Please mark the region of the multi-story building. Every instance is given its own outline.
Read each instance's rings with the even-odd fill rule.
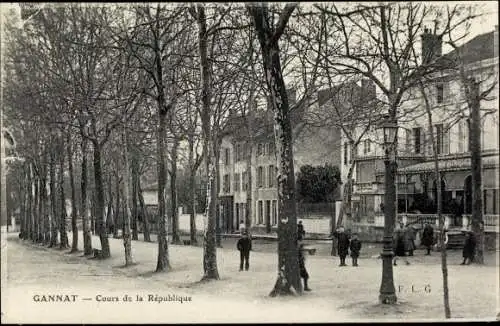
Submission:
[[[269,231],[277,226],[278,221],[277,172],[277,162],[275,154],[275,146],[273,130],[273,117],[270,110],[255,111],[252,117],[231,116],[226,133],[222,140],[219,166],[220,170],[219,214],[221,221],[222,232],[231,232],[237,230],[239,223],[246,217],[248,191],[252,191],[251,199],[252,213],[250,218],[252,227],[257,228],[265,228]],[[340,94],[339,87],[318,91],[314,104],[298,108],[291,112],[291,120],[293,132],[293,149],[295,174],[299,171],[301,166],[308,165],[317,166],[327,164],[339,167],[341,174],[341,182],[343,182],[348,172],[348,167],[351,162],[351,154],[341,128],[334,123],[320,123],[312,117],[323,116],[324,112],[333,110],[330,105],[332,99]],[[349,95],[344,97],[351,99],[354,92],[359,99],[362,94],[368,93],[375,98],[375,86],[364,79],[361,86],[353,83],[341,86]],[[334,195],[337,215],[339,210],[343,184],[342,183]],[[251,118],[252,146],[248,141],[247,123]],[[295,102],[295,94],[291,91],[289,95],[292,106]],[[248,146],[251,146],[251,158],[248,162]],[[251,174],[251,186],[249,185],[248,170]]]
[[[426,93],[432,109],[433,131],[436,140],[440,171],[442,180],[435,182],[433,154],[425,103],[423,96],[418,89],[410,90],[401,111],[409,111],[407,115],[399,119],[398,140],[398,173],[397,180],[398,212],[403,213],[435,213],[437,188],[441,189],[444,213],[453,216],[466,216],[471,213],[472,197],[468,119],[469,115],[461,76],[456,68],[434,74],[426,86]],[[498,179],[499,167],[499,133],[498,88],[498,25],[494,31],[477,36],[457,49],[443,55],[443,62],[460,62],[468,76],[481,81],[480,92],[494,86],[487,99],[481,102],[481,141],[483,176],[483,193],[485,225],[498,225],[500,194]],[[382,215],[384,187],[383,181],[384,175],[383,151],[381,145],[376,145],[369,151],[358,150],[355,191],[353,206],[358,219],[368,223],[374,223],[375,217]],[[365,136],[367,142],[382,138],[382,130],[373,130]],[[450,222],[462,226],[463,220],[459,218]],[[432,35],[425,35],[421,41],[432,40]],[[433,41],[439,48],[435,53],[441,53],[441,44]]]

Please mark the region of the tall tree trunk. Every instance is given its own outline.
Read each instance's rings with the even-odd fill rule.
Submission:
[[[58,229],[59,231],[58,222],[57,208],[56,191],[56,187],[55,154],[55,149],[51,147],[50,151],[49,178],[50,178],[49,183],[50,194],[51,210],[51,236],[50,247],[55,247],[58,243]]]
[[[229,223],[229,217],[224,215],[220,210],[220,202],[218,199],[218,195],[220,192],[220,164],[219,166],[220,158],[220,146],[221,140],[221,138],[213,139],[214,148],[213,149],[213,164],[215,168],[215,176],[214,181],[215,197],[212,197],[215,203],[216,225],[216,246],[222,249],[221,240],[221,232],[226,231],[230,232],[227,223]],[[225,220],[221,219],[222,215]]]
[[[137,152],[134,147],[131,158],[132,186],[132,227],[131,225],[132,231],[132,240],[138,240],[138,192],[137,190],[139,174],[139,165],[138,161]]]
[[[123,144],[123,157],[124,161],[123,168],[123,202],[124,206],[123,223],[123,240],[125,256],[125,266],[130,266],[133,262],[132,253],[130,220],[131,222],[130,199],[129,191],[130,179],[129,161],[128,152],[128,143],[125,128],[123,128],[122,136]]]
[[[196,232],[197,234],[196,225],[196,198],[197,190],[195,176],[196,171],[195,167],[194,156],[194,137],[190,134],[188,141],[189,151],[188,155],[189,175],[189,183],[190,195],[189,200],[190,222],[190,239],[191,245],[196,245],[197,241]]]
[[[165,104],[163,99],[163,103],[159,106],[163,108],[159,110],[158,142],[157,143],[158,169],[158,249],[158,255],[156,271],[159,272],[168,271],[170,267],[168,251],[168,247],[166,219],[167,219],[166,212],[166,188],[167,176],[165,152],[166,148],[165,140],[166,136],[166,124],[167,110],[163,109]]]
[[[72,140],[68,137],[67,149],[68,161],[68,166],[70,183],[71,193],[71,212],[72,234],[72,245],[70,253],[78,252],[78,232],[77,219],[78,213],[77,211],[76,192],[74,174],[72,147],[70,141]]]
[[[108,191],[107,202],[106,223],[106,230],[109,234],[111,229],[112,230],[114,225],[113,216],[114,215],[113,208],[113,200],[114,200],[112,187],[113,183],[112,181],[111,172],[108,177],[108,183],[107,181],[108,187],[107,186]]]
[[[38,176],[35,180],[35,187],[33,212],[34,218],[36,222],[35,223],[36,242],[39,243],[43,243],[42,222],[41,223],[40,212],[41,214],[40,206],[41,208],[40,201],[40,177]]]
[[[166,186],[167,180],[166,157],[166,139],[167,117],[173,103],[167,103],[165,92],[164,79],[164,72],[162,64],[162,51],[160,47],[160,40],[155,37],[154,42],[155,71],[157,78],[157,84],[158,123],[157,138],[157,149],[158,189],[158,232],[157,236],[158,240],[158,252],[156,272],[165,272],[171,269],[169,258],[168,244],[166,222],[167,217],[166,206]],[[160,23],[158,17],[160,10],[160,6],[158,3],[156,11],[157,17],[154,28],[158,34],[160,31]]]
[[[87,161],[87,153],[88,143],[86,139],[82,137],[81,149],[82,151],[81,174],[81,211],[80,211],[82,219],[83,234],[84,250],[84,255],[92,255],[92,248],[91,227],[89,219],[88,210],[88,200],[87,196],[88,184]]]
[[[149,217],[146,209],[142,190],[140,182],[140,176],[137,181],[138,197],[142,215],[143,219],[144,239],[144,241],[149,242],[151,242],[150,233]]]
[[[59,222],[60,232],[60,249],[64,249],[69,247],[68,237],[67,233],[66,224],[67,211],[66,213],[66,204],[64,186],[64,163],[65,157],[63,148],[65,143],[61,140],[62,147],[59,154],[59,181],[60,203],[60,218]]]
[[[171,172],[170,176],[171,202],[172,227],[172,244],[180,244],[179,231],[179,218],[178,211],[177,188],[177,166],[178,156],[179,140],[174,138],[174,142],[171,155]]]
[[[43,203],[42,211],[43,219],[43,225],[44,225],[43,229],[45,234],[44,239],[45,237],[45,244],[48,245],[50,244],[51,232],[51,227],[49,209],[48,204],[49,202],[47,194],[47,169],[44,163],[44,167],[41,170],[42,175],[41,182],[41,199]]]
[[[120,185],[121,179],[119,173],[116,174],[115,183],[115,208],[113,216],[113,236],[114,238],[118,238],[118,234],[119,226],[121,222],[121,209],[120,205],[121,201],[121,196]]]
[[[25,167],[23,166],[22,174],[22,178],[20,182],[19,194],[20,202],[20,216],[21,220],[19,236],[20,239],[24,240],[26,239],[27,229],[26,208],[26,178]]]
[[[299,274],[297,235],[297,217],[295,196],[295,183],[292,140],[292,130],[290,120],[289,106],[285,84],[283,79],[278,42],[279,36],[269,25],[269,14],[266,7],[249,7],[260,43],[265,76],[274,115],[274,129],[276,149],[278,158],[278,205],[279,211],[278,230],[278,277],[270,296],[293,294],[292,287],[297,293],[302,293],[302,286]],[[294,10],[293,6],[284,9],[280,21]]]
[[[472,198],[472,219],[471,226],[477,241],[475,256],[474,261],[479,264],[484,264],[484,226],[483,215],[482,182],[481,131],[480,100],[479,87],[479,83],[473,80],[469,80],[470,95],[469,104],[471,113],[469,138],[471,155]]]
[[[443,297],[445,316],[447,318],[451,318],[451,315],[449,299],[448,274],[447,263],[447,256],[445,238],[445,216],[442,215],[442,203],[441,180],[441,175],[439,169],[439,160],[437,152],[437,143],[434,134],[431,107],[423,85],[421,83],[420,90],[424,99],[427,114],[429,131],[430,138],[433,150],[434,171],[436,183],[437,192],[437,210],[440,233],[439,245],[441,249],[441,265],[443,281]]]
[[[212,145],[211,121],[210,108],[211,88],[210,67],[207,47],[208,41],[207,26],[204,5],[197,5],[196,19],[198,24],[198,47],[200,60],[201,78],[201,96],[202,110],[201,114],[203,141],[203,148],[207,178],[207,201],[205,217],[205,227],[203,249],[203,268],[204,274],[202,280],[220,279],[217,267],[216,250],[216,221],[215,206],[217,197],[215,180],[215,168],[213,160]]]
[[[101,146],[98,141],[93,141],[93,160],[94,172],[95,186],[96,208],[96,220],[97,232],[99,236],[101,244],[101,258],[105,259],[111,256],[110,252],[109,241],[106,232],[104,222],[104,198],[103,177],[101,167]]]
[[[246,117],[248,136],[247,134],[246,151],[247,149],[246,158],[246,173],[247,179],[242,181],[247,183],[246,198],[245,222],[245,226],[248,231],[250,230],[252,224],[253,208],[253,199],[252,170],[252,158],[254,142],[253,133],[253,110],[257,109],[251,105],[249,114]],[[254,94],[252,90],[251,95],[252,103]]]
[[[33,167],[31,162],[28,166],[28,184],[27,195],[28,193],[27,200],[27,213],[26,211],[28,222],[29,220],[29,239],[31,239],[34,243],[36,240],[35,225],[35,220],[33,214],[33,189],[34,185],[33,174]]]

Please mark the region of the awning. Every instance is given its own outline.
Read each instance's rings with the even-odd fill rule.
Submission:
[[[438,163],[438,167],[440,172],[449,171],[454,171],[467,170],[471,169],[470,157],[465,158],[441,159]],[[408,174],[426,172],[430,172],[434,170],[434,161],[426,161],[428,162],[419,163],[405,167],[397,170],[399,174]],[[499,164],[499,159],[497,155],[492,156],[484,156],[482,159],[482,165],[483,169],[490,168],[498,168]]]

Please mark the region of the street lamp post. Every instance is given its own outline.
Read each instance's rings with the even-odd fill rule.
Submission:
[[[385,183],[384,206],[384,231],[382,259],[383,263],[382,276],[379,298],[380,303],[387,304],[393,304],[397,302],[397,299],[394,286],[392,260],[393,256],[392,237],[396,215],[396,193],[395,178],[397,166],[396,159],[396,139],[398,126],[394,120],[387,118],[383,125],[384,140],[385,164]]]

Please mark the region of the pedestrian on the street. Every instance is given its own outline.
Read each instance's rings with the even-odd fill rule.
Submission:
[[[238,241],[237,244],[237,248],[240,252],[240,269],[238,270],[242,271],[243,269],[243,265],[245,265],[245,270],[248,271],[249,267],[249,258],[250,252],[252,249],[252,243],[247,231],[244,231],[241,237]]]
[[[305,264],[305,251],[304,244],[302,241],[298,241],[298,250],[299,266],[299,270],[300,276],[303,280],[304,284],[304,291],[310,291],[312,290],[308,287],[308,283],[309,275],[306,269]]]
[[[338,248],[338,252],[340,259],[340,265],[338,266],[347,266],[345,262],[346,256],[348,255],[349,247],[349,242],[350,242],[348,234],[346,234],[344,229],[343,227],[339,227],[337,231],[334,233],[334,237],[338,238],[337,239]]]
[[[299,222],[298,220],[297,231],[297,240],[300,241],[304,239],[305,235],[305,230],[301,220]]]
[[[358,238],[358,234],[353,232],[352,239],[350,242],[350,253],[352,260],[352,266],[358,266],[358,259],[360,252],[360,250],[362,246],[361,242]]]
[[[240,220],[239,229],[241,236],[246,230],[246,226],[243,220]]]
[[[463,254],[463,261],[460,265],[468,265],[472,262],[474,261],[475,250],[476,244],[475,236],[474,236],[473,232],[469,231],[466,234],[465,245],[464,243]]]
[[[413,227],[407,225],[404,229],[404,234],[405,250],[408,254],[408,256],[413,256],[413,253],[415,249],[415,243],[414,245],[415,236]]]
[[[400,223],[399,227],[395,227],[397,228],[394,230],[393,238],[394,258],[393,266],[397,266],[397,261],[398,257],[404,257],[405,262],[408,266],[410,264],[407,258],[406,257],[404,235],[404,227],[403,223]]]
[[[434,231],[431,225],[427,223],[425,223],[422,236],[422,244],[426,247],[427,251],[426,255],[430,255],[430,252],[432,247],[434,243]]]

